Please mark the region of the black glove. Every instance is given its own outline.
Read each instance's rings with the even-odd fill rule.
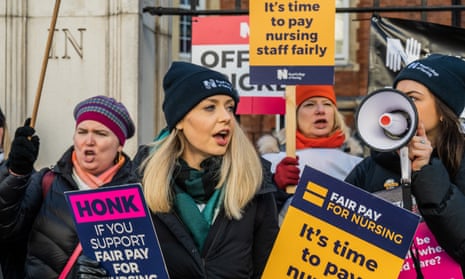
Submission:
[[[14,139],[11,145],[11,149],[8,158],[8,166],[11,171],[16,174],[20,175],[24,175],[28,174],[32,172],[34,163],[38,156],[40,142],[38,136],[34,135],[35,129],[30,126],[30,117],[25,121],[24,126],[20,127],[16,130]]]
[[[101,266],[99,262],[84,255],[80,255],[82,256],[79,256],[76,264],[76,274],[75,278],[82,279],[90,279],[105,278],[107,274],[107,271],[102,267]]]

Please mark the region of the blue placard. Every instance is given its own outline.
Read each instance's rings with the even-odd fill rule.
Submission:
[[[312,168],[306,167],[300,180],[309,182],[305,185],[300,185],[297,189],[291,205],[311,214],[316,217],[375,245],[400,257],[404,257],[410,246],[412,238],[415,233],[421,217],[420,216],[377,197],[359,188],[327,175]],[[314,191],[315,188],[324,189],[328,191],[324,194],[320,191]]]
[[[145,202],[140,184],[130,184],[118,186],[101,188],[93,190],[76,191],[64,192],[72,211],[78,235],[85,255],[100,262],[103,268],[107,270],[110,278],[133,278],[164,279],[169,277],[150,214]]]
[[[260,83],[267,84],[278,84],[291,85],[300,84],[311,85],[334,84],[334,66],[330,65],[325,66],[250,66],[250,80],[251,84],[256,84]]]

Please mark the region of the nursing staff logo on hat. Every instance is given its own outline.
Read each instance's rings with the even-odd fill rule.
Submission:
[[[434,69],[423,64],[419,62],[415,62],[411,64],[406,67],[410,69],[415,69],[419,70],[423,72],[430,77],[434,76],[436,77],[440,76],[439,75]]]
[[[465,106],[465,98],[463,92],[465,92],[465,62],[460,58],[453,56],[438,54],[432,54],[424,58],[413,62],[406,66],[397,76],[394,81],[393,86],[395,88],[398,82],[402,80],[414,80],[424,85],[438,98],[445,104],[458,116],[461,114]]]
[[[222,80],[218,80],[208,79],[209,80],[205,80],[202,82],[205,88],[205,89],[209,90],[222,87],[229,91],[233,90],[232,89],[232,84],[228,82],[226,82]]]

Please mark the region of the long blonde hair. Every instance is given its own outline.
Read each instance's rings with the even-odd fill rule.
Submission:
[[[234,118],[235,123],[235,127],[229,147],[223,157],[220,173],[220,178],[216,188],[224,187],[224,208],[227,217],[236,219],[240,219],[244,208],[252,199],[262,184],[263,177],[263,173],[259,157],[254,147]],[[141,168],[143,172],[142,182],[144,190],[144,194],[149,208],[155,213],[166,213],[172,211],[173,201],[173,192],[171,186],[172,179],[177,159],[182,155],[186,139],[180,130],[174,128],[167,137],[151,144],[153,151],[142,163]]]
[[[11,139],[8,127],[6,122],[5,120],[2,129],[3,127],[3,137],[1,140],[1,146],[3,149],[4,159],[5,161],[8,157],[11,147]]]

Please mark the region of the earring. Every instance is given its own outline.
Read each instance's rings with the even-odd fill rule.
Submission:
[[[122,151],[118,151],[115,158],[114,163],[115,164],[117,164],[121,159],[122,155]]]

